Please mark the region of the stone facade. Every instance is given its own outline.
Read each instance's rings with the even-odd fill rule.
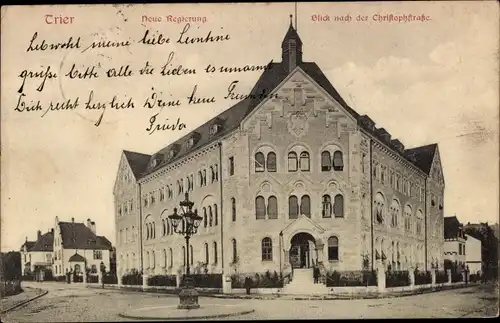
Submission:
[[[114,190],[116,215],[118,274],[122,275],[133,268],[152,274],[173,274],[185,271],[185,242],[183,237],[173,232],[167,218],[187,193],[202,217],[207,216],[190,242],[191,264],[205,263],[209,273],[288,272],[291,266],[310,266],[315,262],[321,263],[326,270],[360,270],[364,266],[369,268],[383,255],[385,265],[403,269],[416,266],[429,268],[435,262],[442,267],[443,198],[444,184],[437,145],[429,146],[431,159],[425,166],[417,165],[417,151],[407,150],[397,141],[373,133],[381,129],[370,130],[360,122],[360,117],[342,104],[307,70],[310,63],[302,63],[301,42],[293,40],[295,32],[291,26],[282,46],[299,46],[299,53],[291,59],[288,50],[282,57],[290,60],[286,65],[287,75],[273,88],[269,97],[261,101],[230,131],[189,152],[195,137],[204,135],[197,130],[170,146],[172,150],[181,145],[188,145],[187,152],[173,162],[165,162],[161,157],[168,149],[151,156],[128,152],[123,153]]]

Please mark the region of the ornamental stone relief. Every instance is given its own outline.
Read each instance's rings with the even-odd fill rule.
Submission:
[[[309,125],[307,115],[304,111],[298,111],[296,112],[291,114],[288,121],[287,126],[289,133],[298,138],[302,137],[303,136],[307,133]]]

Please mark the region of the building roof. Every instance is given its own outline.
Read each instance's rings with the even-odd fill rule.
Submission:
[[[76,253],[69,258],[69,262],[85,262],[86,259],[82,256],[77,253]]]
[[[241,122],[289,75],[287,68],[287,62],[269,63],[269,68],[264,71],[246,98],[181,138],[151,156],[128,151],[124,151],[137,179],[143,177],[185,156],[198,148],[213,142],[240,126]],[[359,125],[375,137],[385,142],[378,129],[368,127],[361,119],[366,116],[361,116],[346,103],[315,62],[297,62],[298,66],[332,97],[350,114],[357,120]],[[399,151],[392,143],[388,145],[394,152],[410,162],[427,174],[429,173],[437,144],[430,145]],[[300,39],[295,29],[290,25],[283,42],[290,38]],[[217,133],[211,134],[210,129],[213,124],[218,124],[221,128]],[[190,138],[194,138],[194,144],[188,148],[186,144]],[[173,156],[169,155],[170,150],[174,152]]]
[[[36,241],[27,241],[27,240],[21,245],[20,249],[23,250],[25,245],[27,249],[27,251],[30,251],[33,246],[35,245]]]
[[[444,217],[444,239],[453,239],[458,237],[460,232],[461,223],[459,221],[456,216],[451,216],[453,217]]]
[[[53,246],[54,236],[52,232],[47,232],[40,237],[29,251],[51,252],[53,251]]]
[[[144,170],[149,162],[151,156],[150,155],[134,152],[123,150],[125,151],[123,151],[128,161],[133,173],[137,180],[140,176],[140,175]]]
[[[430,174],[430,172],[435,153],[436,151],[437,143],[432,144],[415,148],[406,150],[405,155],[410,158],[413,156],[415,157],[415,162],[413,163],[427,174]]]
[[[82,223],[66,222],[58,222],[62,238],[62,245],[64,249],[80,249],[107,250],[111,249],[111,243],[106,238],[96,236],[87,226]]]

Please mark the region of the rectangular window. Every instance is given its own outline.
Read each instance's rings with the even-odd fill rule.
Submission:
[[[234,157],[230,157],[229,160],[229,176],[235,175],[234,174]]]
[[[100,250],[94,250],[93,253],[93,259],[98,260],[102,260],[102,251]]]

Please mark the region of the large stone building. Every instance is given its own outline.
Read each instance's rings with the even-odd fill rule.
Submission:
[[[349,107],[315,63],[303,61],[302,42],[291,24],[282,42],[282,60],[263,72],[248,97],[178,140],[151,155],[127,151],[122,153],[113,193],[116,213],[118,275],[122,275],[132,269],[144,270],[145,275],[182,272],[186,261],[184,238],[173,233],[168,218],[187,192],[204,219],[197,234],[191,240],[189,262],[195,266],[200,262],[206,264],[209,272],[224,273],[240,272],[289,271],[291,267],[307,267],[317,260],[325,270],[358,270],[364,267],[373,268],[377,260],[395,269],[417,266],[422,269],[443,265],[443,208],[444,180],[437,143],[407,150],[383,128],[378,128],[368,116],[359,114]]]

